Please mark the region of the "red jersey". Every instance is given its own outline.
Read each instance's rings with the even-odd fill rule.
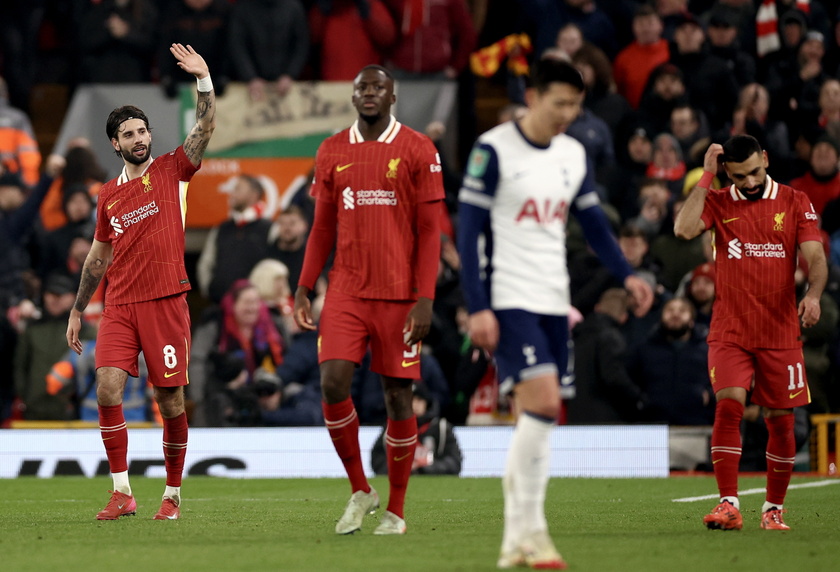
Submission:
[[[414,300],[418,297],[416,204],[444,199],[444,195],[439,154],[430,139],[400,123],[392,115],[390,124],[377,141],[365,141],[356,124],[324,140],[317,153],[312,193],[318,200],[334,203],[337,210],[337,237],[334,263],[329,275],[330,288],[359,298],[397,300]]]
[[[781,349],[801,346],[794,278],[798,245],[807,241],[822,241],[816,222],[818,218],[805,194],[788,186],[777,183],[767,176],[763,198],[754,202],[749,200],[733,186],[725,189],[709,191],[702,216],[706,228],[714,228],[714,244],[716,255],[716,292],[708,341],[733,342],[747,349]]]
[[[113,260],[106,273],[106,305],[134,303],[156,299],[188,291],[190,287],[184,263],[184,242],[187,186],[198,168],[192,165],[181,146],[176,150],[152,160],[142,176],[128,181],[125,171],[117,178],[105,183],[100,192],[97,207],[96,241],[111,243],[113,250]]]

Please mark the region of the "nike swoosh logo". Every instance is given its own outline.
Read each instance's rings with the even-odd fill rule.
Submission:
[[[719,462],[720,462],[724,459],[716,459],[718,460],[713,460],[713,465],[718,463]]]
[[[341,172],[347,169],[353,165],[355,163],[351,163],[349,164],[336,166],[336,172]]]
[[[113,202],[108,205],[107,204],[106,210],[109,210],[121,200],[119,199]]]
[[[119,504],[117,508],[120,510],[122,510],[124,506],[124,504]]]
[[[773,471],[778,473],[789,472],[791,471],[789,469],[787,470],[782,469],[782,470],[775,468],[774,467]]]
[[[794,399],[804,392],[804,389],[794,393],[790,393],[789,396],[790,399]]]
[[[112,439],[116,437],[117,436],[111,436],[109,437],[103,437],[102,439],[103,441]]]
[[[174,520],[178,518],[175,516],[166,516],[166,518],[170,520]]]
[[[736,220],[739,220],[740,217],[733,217],[735,218],[723,219],[723,224],[727,224]]]
[[[402,367],[406,368],[420,363],[420,360],[409,361],[403,360],[402,363]]]
[[[165,379],[166,377],[167,379],[180,373],[180,371],[175,371],[177,372],[166,372],[164,375]]]
[[[398,462],[404,460],[410,456],[414,454],[412,453],[411,452],[399,457],[395,456],[393,457],[393,461]]]

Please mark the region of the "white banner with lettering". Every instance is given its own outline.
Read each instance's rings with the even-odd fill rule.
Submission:
[[[325,428],[191,429],[184,475],[205,475],[240,478],[323,477],[344,477],[345,473]],[[667,477],[669,468],[668,431],[667,426],[564,426],[555,428],[551,438],[552,451],[550,473],[554,477]],[[61,475],[92,476],[109,474],[107,461],[98,430],[84,429],[0,430],[0,478],[24,476],[51,477]],[[461,475],[467,477],[499,477],[503,472],[507,448],[513,427],[456,427],[455,432],[464,457]],[[131,474],[163,478],[165,474],[161,445],[161,429],[129,429],[129,461]],[[378,427],[361,427],[360,438],[366,473],[371,474],[370,450],[380,431]]]

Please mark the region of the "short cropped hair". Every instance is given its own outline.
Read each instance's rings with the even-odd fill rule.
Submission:
[[[551,83],[560,83],[570,85],[578,91],[582,93],[585,89],[583,78],[579,70],[575,66],[568,62],[551,57],[546,57],[535,62],[531,74],[531,86],[541,93],[547,91]]]
[[[362,68],[356,75],[356,77],[363,72],[367,70],[373,70],[381,72],[386,76],[389,80],[394,81],[393,75],[388,69],[383,66],[375,64],[370,64]]]
[[[749,135],[737,135],[732,137],[724,143],[722,159],[725,162],[741,163],[756,153],[762,154],[762,148],[757,139]]]
[[[147,129],[151,130],[148,119],[145,113],[137,107],[131,105],[127,105],[115,109],[110,113],[106,123],[106,133],[109,139],[116,139],[119,126],[124,122],[130,119],[141,119],[145,124]]]

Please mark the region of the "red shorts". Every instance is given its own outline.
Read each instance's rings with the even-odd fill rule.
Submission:
[[[751,403],[774,409],[788,409],[809,404],[811,400],[805,370],[802,348],[784,349],[761,349],[749,351],[735,344],[714,342],[709,344],[708,364],[713,391],[731,387],[741,387],[752,393],[750,399]]]
[[[328,290],[320,319],[318,345],[319,364],[334,359],[348,360],[358,364],[362,361],[369,345],[371,350],[371,370],[384,376],[408,379],[420,379],[420,343],[410,347],[405,344],[403,330],[408,313],[414,305],[413,301],[372,300],[359,298]]]
[[[142,350],[149,372],[149,380],[154,386],[170,387],[183,386],[189,383],[187,371],[189,362],[191,340],[189,311],[185,293],[149,301],[119,305],[106,305],[102,317],[97,338],[95,357],[96,367],[114,367],[124,370],[132,376],[138,376],[138,355]]]

